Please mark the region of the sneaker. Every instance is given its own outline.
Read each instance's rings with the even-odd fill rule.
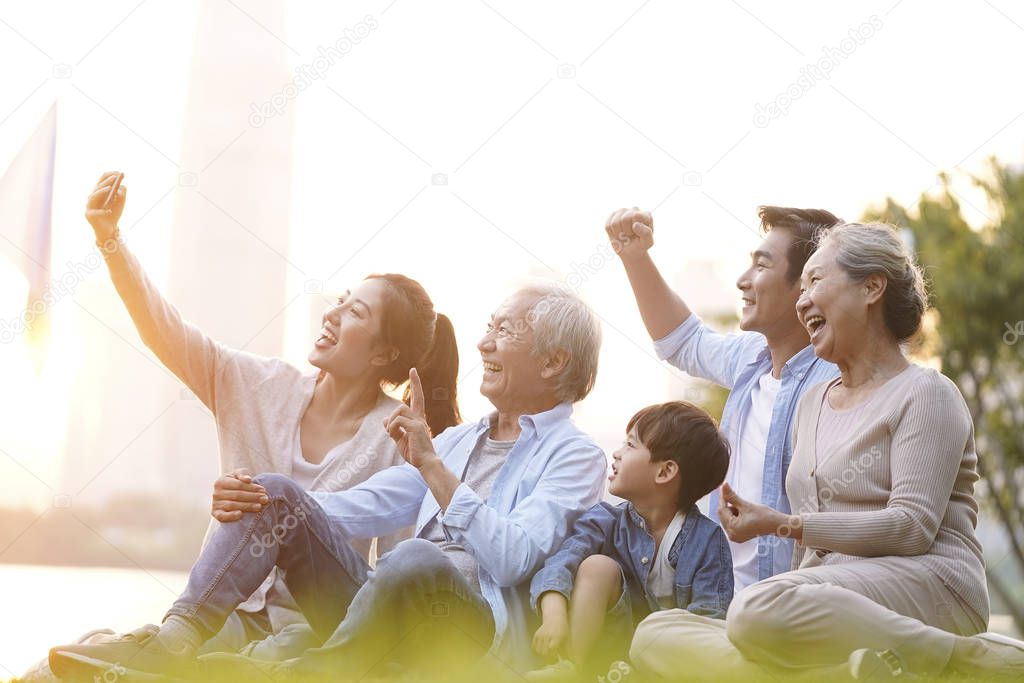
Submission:
[[[98,642],[59,646],[50,650],[48,660],[52,672],[61,679],[91,679],[97,676],[104,678],[115,676],[119,678],[130,673],[132,680],[166,680],[166,675],[179,676],[189,678],[195,674],[195,656],[171,652],[163,644],[158,636],[159,628],[151,624],[126,634]]]
[[[985,631],[969,638],[979,646],[976,654],[967,661],[951,663],[956,672],[970,676],[979,676],[984,678],[1021,680],[1024,675],[1024,641]]]
[[[896,651],[891,649],[883,650],[858,649],[851,654],[848,659],[849,671],[852,678],[859,681],[880,681],[897,679],[902,680],[914,680],[918,677],[909,672],[904,664],[902,659]]]
[[[574,681],[579,679],[579,672],[574,663],[566,659],[559,659],[557,662],[536,670],[531,671],[525,674],[525,680],[537,683],[543,683],[565,681]]]
[[[54,683],[57,679],[50,669],[48,658],[44,658],[32,665],[21,677],[12,680],[18,683]],[[107,641],[118,637],[112,629],[94,629],[84,634],[74,641],[74,644]]]

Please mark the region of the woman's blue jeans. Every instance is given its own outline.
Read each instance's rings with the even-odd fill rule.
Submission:
[[[299,485],[281,474],[261,474],[254,479],[265,488],[270,501],[259,513],[246,513],[239,521],[223,524],[216,530],[191,571],[186,589],[167,613],[188,618],[207,639],[218,632],[230,613],[257,589],[275,566],[282,572],[285,584],[324,646],[306,654],[345,662],[350,673],[386,662],[413,663],[430,656],[481,657],[490,647],[495,628],[489,606],[436,545],[420,538],[402,542],[379,560],[375,571],[351,549],[346,535]]]

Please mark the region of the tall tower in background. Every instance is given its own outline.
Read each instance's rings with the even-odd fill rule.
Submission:
[[[258,0],[246,3],[245,14],[230,2],[201,3],[184,119],[179,181],[170,246],[167,295],[183,316],[213,338],[229,346],[262,355],[281,355],[283,347],[288,269],[299,269],[288,260],[293,120],[290,108],[275,116],[251,116],[253,109],[286,91],[292,77],[285,38],[285,3],[281,0]],[[205,501],[217,471],[217,444],[212,418],[198,400],[189,400],[188,391],[177,392],[182,399],[163,417],[160,461],[166,484],[190,498]]]
[[[288,259],[293,120],[287,108],[280,115],[250,122],[251,108],[281,93],[292,80],[284,38],[285,12],[282,0],[250,0],[244,14],[230,2],[200,2],[186,100],[172,225],[144,223],[126,239],[146,267],[158,259],[142,257],[146,245],[165,239],[158,234],[169,229],[166,279],[161,290],[183,317],[224,345],[264,355],[280,355],[283,346],[287,280],[291,266]],[[118,493],[177,497],[185,502],[207,507],[212,482],[218,471],[218,446],[213,419],[203,405],[145,349],[105,274],[83,285],[79,293],[82,366],[76,374],[61,485],[62,491],[88,506],[100,506]]]

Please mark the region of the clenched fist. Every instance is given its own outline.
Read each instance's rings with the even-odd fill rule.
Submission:
[[[649,212],[642,212],[636,207],[629,209],[621,209],[612,213],[607,220],[605,229],[614,251],[624,261],[643,256],[653,245],[653,218]]]

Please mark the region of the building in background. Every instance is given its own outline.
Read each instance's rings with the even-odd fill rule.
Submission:
[[[709,260],[696,260],[688,263],[686,269],[675,274],[672,280],[673,289],[681,295],[692,310],[715,329],[722,332],[736,331],[736,314],[740,291],[734,285],[721,275],[720,266]],[[681,372],[675,372],[668,376],[668,395],[670,400],[677,399],[686,400],[700,405],[716,416],[720,413],[723,401],[720,388],[706,381],[695,379]]]

